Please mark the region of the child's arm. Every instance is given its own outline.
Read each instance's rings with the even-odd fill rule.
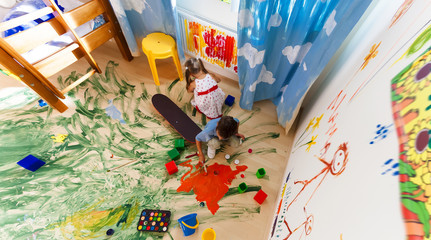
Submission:
[[[240,125],[238,121],[237,130],[235,136],[239,137],[243,140],[245,140],[245,136],[242,134],[238,133],[239,125]]]
[[[245,140],[245,136],[243,134],[237,133],[234,135],[242,139],[243,140]]]
[[[196,84],[194,80],[193,83],[192,81],[187,89],[188,92],[191,93],[193,92],[196,86]]]
[[[202,143],[200,141],[196,140],[196,144],[199,158],[199,162],[205,163],[205,157],[202,150]]]
[[[222,80],[217,76],[215,74],[209,73],[212,78],[218,83]]]

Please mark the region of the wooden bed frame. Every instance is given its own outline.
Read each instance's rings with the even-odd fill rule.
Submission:
[[[65,98],[64,94],[80,84],[95,73],[101,73],[101,70],[90,53],[92,51],[110,39],[114,38],[124,58],[129,61],[133,59],[125,38],[122,32],[109,0],[92,0],[68,12],[63,13],[54,2],[53,0],[43,0],[47,7],[5,22],[0,23],[0,32],[2,32],[51,13],[56,17],[26,30],[4,38],[0,38],[0,64],[12,73],[20,77],[23,83],[32,89],[52,107],[56,109],[60,112],[64,112],[68,107],[60,100]],[[55,74],[79,59],[83,56],[93,69],[76,81],[64,89],[60,90],[55,87],[47,78]],[[47,57],[33,63],[29,62],[20,55],[32,49],[55,39],[63,34],[67,34],[74,42]],[[80,37],[76,34],[75,29],[79,26],[102,14],[106,22],[103,25],[91,31],[84,36]]]

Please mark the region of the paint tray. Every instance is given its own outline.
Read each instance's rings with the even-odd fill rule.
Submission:
[[[140,217],[139,218],[137,229],[138,231],[149,232],[161,232],[163,233],[168,231],[168,227],[170,224],[170,220],[171,212],[167,210],[158,210],[144,209],[141,213]]]

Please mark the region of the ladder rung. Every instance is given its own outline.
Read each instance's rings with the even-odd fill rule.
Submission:
[[[34,20],[54,12],[53,11],[52,7],[46,7],[33,12],[29,13],[25,15],[18,17],[2,23],[0,23],[0,32],[2,32],[10,29],[20,25]]]
[[[64,94],[67,93],[67,92],[76,87],[84,81],[93,75],[96,71],[97,70],[93,69],[91,71],[87,73],[76,81],[71,84],[64,89],[60,91]]]

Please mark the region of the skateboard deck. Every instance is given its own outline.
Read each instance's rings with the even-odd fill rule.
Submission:
[[[155,94],[152,98],[152,104],[161,115],[176,129],[178,133],[183,136],[184,139],[192,143],[195,143],[195,139],[196,135],[202,131],[200,127],[196,125],[196,123],[174,103],[171,99],[166,96],[162,94]]]

